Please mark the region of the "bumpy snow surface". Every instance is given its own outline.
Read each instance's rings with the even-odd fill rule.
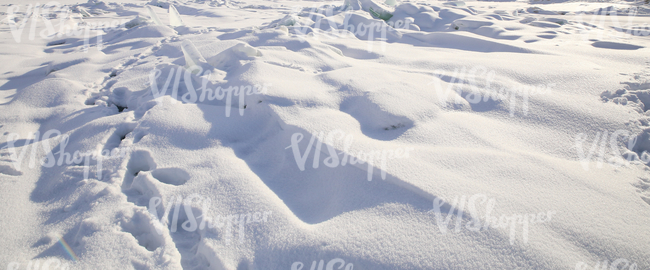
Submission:
[[[0,269],[226,269],[230,270],[531,269],[650,269],[650,5],[644,2],[516,1],[391,1],[366,0],[322,1],[257,0],[195,1],[137,0],[60,2],[1,0],[0,10]]]

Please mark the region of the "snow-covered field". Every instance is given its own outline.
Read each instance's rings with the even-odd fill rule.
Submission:
[[[0,33],[0,269],[288,269],[295,270],[366,269],[650,269],[650,111],[650,5],[643,2],[592,1],[382,1],[376,0],[312,1],[267,0],[191,1],[141,0],[49,2],[2,0]]]

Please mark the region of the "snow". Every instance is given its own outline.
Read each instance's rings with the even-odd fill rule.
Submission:
[[[318,2],[278,0],[195,1],[131,0],[46,3],[3,0],[0,43],[0,187],[0,269],[364,269],[650,269],[650,112],[650,7],[640,1],[393,1],[355,0]]]

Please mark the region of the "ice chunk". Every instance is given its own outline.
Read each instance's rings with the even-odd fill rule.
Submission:
[[[245,43],[240,43],[230,48],[225,50],[213,57],[209,59],[209,64],[217,69],[222,70],[227,70],[233,67],[240,65],[238,60],[251,60],[255,57],[262,56],[261,52],[258,50]]]
[[[386,20],[390,19],[393,15],[394,8],[385,6],[386,5],[381,4],[381,2],[376,2],[373,0],[360,0],[359,3],[361,4],[361,8],[364,10],[369,12],[373,17],[378,18],[379,18],[386,21]]]
[[[373,17],[381,19],[386,21],[390,19],[393,15],[390,13],[382,9],[377,11],[374,10],[373,7],[369,7],[369,12]]]
[[[370,19],[360,14],[350,13],[347,18],[347,25],[363,25],[367,26],[368,30],[362,32],[358,31],[354,32],[354,34],[357,38],[369,41],[374,41],[375,39],[379,39],[391,42],[398,40],[402,37],[402,33],[389,26],[386,22],[378,19]],[[368,42],[368,52],[371,52],[374,42]],[[381,46],[385,46],[385,43],[381,43]]]
[[[247,44],[243,43],[241,43],[232,47],[233,51],[239,54],[239,56],[252,57],[257,57],[262,55],[260,51]]]
[[[386,0],[384,4],[391,6],[395,6],[396,4],[396,0]]]
[[[139,15],[137,17],[132,20],[125,23],[125,27],[128,29],[141,25],[146,25],[147,23],[146,19],[141,18]]]
[[[295,25],[298,21],[298,17],[296,15],[290,14],[282,18],[278,24],[280,25],[287,26],[291,26]]]
[[[182,41],[181,46],[182,51],[184,55],[186,64],[186,68],[194,67],[198,66],[205,70],[205,68],[212,68],[207,66],[207,62],[196,48],[191,41],[186,39]],[[193,72],[194,73],[198,72],[198,70],[194,69]]]
[[[154,22],[157,25],[164,25],[160,20],[156,13],[155,13],[151,7],[152,6],[146,6],[148,12],[150,17]]]
[[[78,6],[80,7],[77,7],[78,11],[82,14],[83,17],[92,17],[92,16],[87,10],[82,7]]]
[[[170,4],[169,8],[170,20],[170,25],[174,27],[179,26],[184,26],[184,23],[183,23],[179,13],[178,12],[174,6]]]
[[[191,74],[197,76],[192,76],[192,80],[198,83],[202,83],[204,78],[211,82],[212,73],[214,73],[214,67],[207,62],[191,41],[186,39],[182,41],[181,45],[181,49],[183,53],[186,62],[185,69],[191,72]]]

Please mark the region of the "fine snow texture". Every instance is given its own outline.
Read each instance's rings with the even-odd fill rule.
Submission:
[[[650,49],[649,6],[640,2],[508,1],[473,2],[348,0],[336,2],[292,1],[102,1],[47,3],[34,12],[35,2],[2,0],[0,88],[0,252],[0,269],[44,269],[59,264],[59,269],[293,269],[615,269],[650,269]],[[48,27],[43,18],[50,18],[55,27]]]

